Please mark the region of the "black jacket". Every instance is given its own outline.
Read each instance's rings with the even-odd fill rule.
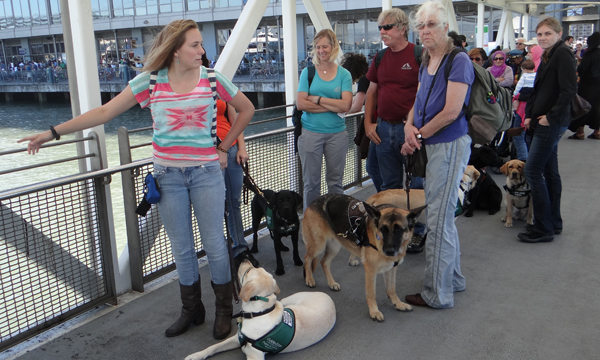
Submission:
[[[526,111],[526,117],[531,119],[530,127],[537,125],[539,116],[545,115],[550,124],[554,124],[558,123],[563,126],[568,126],[571,120],[570,110],[572,101],[576,94],[577,86],[576,61],[570,48],[561,40],[549,51],[547,63],[542,60],[539,66],[534,84],[534,92],[531,99],[527,102]]]

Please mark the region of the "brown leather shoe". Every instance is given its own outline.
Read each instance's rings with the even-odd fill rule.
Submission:
[[[412,305],[419,306],[429,307],[429,306],[422,297],[420,293],[416,293],[418,294],[411,295],[407,295],[406,294],[405,299],[407,303]]]

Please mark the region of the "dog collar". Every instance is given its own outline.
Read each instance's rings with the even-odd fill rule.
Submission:
[[[240,311],[239,313],[232,315],[232,319],[235,318],[242,318],[249,319],[267,314],[271,312],[275,309],[275,305],[273,305],[273,306],[267,309],[260,312],[248,312]]]
[[[266,296],[268,297],[256,296],[254,296],[249,299],[251,301],[259,301],[269,302],[268,296],[270,296],[273,294],[270,294]]]

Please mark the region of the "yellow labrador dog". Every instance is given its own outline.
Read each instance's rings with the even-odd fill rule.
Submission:
[[[336,310],[333,301],[327,294],[320,292],[300,292],[278,301],[276,296],[280,291],[278,286],[272,275],[267,272],[262,268],[254,268],[247,259],[240,265],[238,273],[242,287],[239,295],[242,302],[242,310],[239,315],[238,322],[238,333],[220,343],[213,345],[202,351],[189,355],[185,360],[192,360],[205,359],[217,353],[239,348],[245,353],[248,359],[264,359],[265,353],[285,353],[300,350],[310,346],[320,341],[330,332],[336,321]]]
[[[516,213],[514,218],[519,219],[524,219],[526,215],[527,224],[533,225],[533,204],[531,200],[531,191],[525,179],[524,172],[525,163],[519,160],[510,160],[503,165],[500,169],[502,173],[506,175],[506,184],[504,188],[506,191],[506,216],[501,220],[505,223],[505,227],[513,227],[513,208],[516,208]]]

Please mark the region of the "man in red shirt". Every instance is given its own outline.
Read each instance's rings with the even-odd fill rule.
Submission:
[[[370,82],[365,107],[365,134],[371,140],[366,169],[376,185],[378,191],[403,188],[403,180],[404,168],[406,161],[400,150],[404,140],[404,125],[408,114],[414,103],[418,85],[419,65],[415,55],[415,44],[408,42],[408,16],[400,9],[395,8],[381,12],[378,18],[381,39],[388,48],[377,65],[377,60],[372,61],[367,77]],[[415,237],[411,243],[418,243],[424,231],[424,225],[415,227]],[[422,178],[412,178],[411,188],[423,188]],[[377,119],[372,119],[375,109],[377,114]]]

